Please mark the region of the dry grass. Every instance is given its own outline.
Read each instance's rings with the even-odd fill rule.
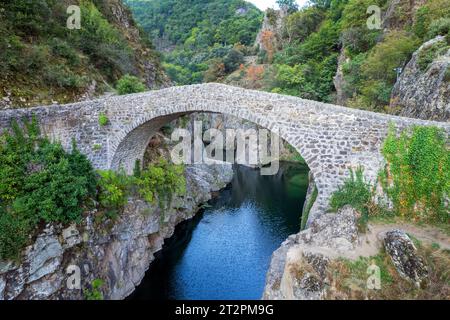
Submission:
[[[392,263],[389,256],[385,253],[381,252],[376,256],[369,258],[361,258],[356,261],[341,259],[332,261],[328,269],[329,275],[332,280],[331,288],[328,291],[327,299],[354,299],[359,300],[363,299],[376,300],[412,300],[416,299],[425,300],[446,300],[450,299],[450,252],[431,246],[420,245],[418,248],[418,254],[423,257],[429,269],[429,278],[420,288],[400,277]],[[373,261],[381,270],[381,290],[368,290],[366,284],[368,276],[367,269]]]

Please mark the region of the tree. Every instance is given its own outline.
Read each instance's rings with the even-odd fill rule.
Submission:
[[[229,73],[232,72],[238,68],[240,64],[244,63],[244,56],[241,51],[234,49],[232,49],[225,57],[223,62],[225,67],[225,72]]]
[[[277,0],[276,2],[280,8],[288,11],[289,12],[294,12],[298,10],[298,5],[296,1],[294,0]]]
[[[314,7],[310,7],[303,10],[294,13],[290,15],[286,18],[285,27],[288,38],[288,42],[296,41],[301,42],[305,40],[310,34],[316,31],[319,25],[323,21],[324,15],[322,11]]]
[[[139,78],[129,75],[124,75],[117,83],[117,90],[120,96],[121,95],[142,92],[146,90],[146,87]]]

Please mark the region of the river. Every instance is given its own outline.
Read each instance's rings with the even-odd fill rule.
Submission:
[[[177,228],[174,236],[166,241],[163,250],[159,252],[141,284],[129,298],[140,300],[153,300],[176,299],[199,300],[260,299],[263,292],[266,274],[272,254],[288,236],[299,231],[301,213],[308,185],[308,168],[300,164],[284,162],[280,167],[280,172],[273,176],[261,176],[259,170],[236,165],[233,182],[215,198],[194,219],[180,224]]]

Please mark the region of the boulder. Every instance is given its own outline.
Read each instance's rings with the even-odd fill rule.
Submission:
[[[428,270],[422,258],[417,254],[417,250],[410,238],[404,231],[398,230],[387,231],[384,237],[384,246],[386,251],[390,257],[399,274],[404,278],[414,283],[418,288],[428,276]]]
[[[308,229],[298,234],[297,241],[300,244],[304,244],[313,245],[319,247],[334,249],[339,252],[351,250],[355,247],[358,237],[357,218],[359,214],[355,209],[349,206],[345,206],[336,213],[328,213],[313,221]]]
[[[327,268],[330,260],[322,254],[309,252],[302,252],[302,265],[293,282],[293,298],[297,300],[317,300],[321,299],[325,296],[328,283]]]

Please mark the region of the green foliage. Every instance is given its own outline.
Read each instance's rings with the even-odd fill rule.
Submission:
[[[225,72],[230,73],[238,68],[244,61],[244,56],[242,52],[236,49],[232,49],[224,58],[223,61],[225,68]]]
[[[255,6],[242,0],[215,0],[206,2],[201,0],[184,1],[170,0],[160,1],[126,0],[137,20],[146,32],[157,42],[161,42],[164,47],[175,46],[175,50],[170,50],[165,56],[165,67],[168,74],[175,83],[180,85],[197,83],[201,83],[208,68],[215,69],[218,60],[225,65],[227,73],[234,71],[242,60],[241,53],[233,51],[236,45],[252,46],[261,25],[263,15]],[[218,77],[212,76],[213,72],[208,71],[207,81],[215,81]]]
[[[377,44],[368,56],[362,68],[365,76],[368,80],[381,80],[389,84],[395,83],[396,79],[396,75],[395,68],[404,66],[409,60],[412,54],[417,48],[419,44],[416,38],[402,31],[391,31],[385,38],[383,41]]]
[[[429,39],[434,38],[439,35],[440,35],[444,36],[449,34],[450,32],[450,18],[446,17],[448,18],[441,18],[432,22],[429,27],[428,36]]]
[[[127,74],[122,77],[122,78],[118,80],[116,87],[117,91],[119,95],[123,95],[128,94],[141,92],[146,91],[146,87],[139,78]]]
[[[288,11],[289,12],[294,12],[298,10],[298,5],[296,1],[297,0],[277,0],[276,2],[280,8]]]
[[[309,218],[309,214],[318,196],[318,190],[316,186],[315,186],[312,194],[311,197],[306,205],[306,209],[305,209],[301,218],[301,231],[305,230]]]
[[[344,72],[345,78],[350,81],[344,89],[349,93],[353,93],[355,97],[349,105],[374,110],[383,110],[390,102],[391,92],[397,78],[397,68],[403,68],[419,45],[417,38],[403,31],[390,31],[381,42],[377,43],[375,47],[367,54],[363,53],[355,56],[352,61],[344,66]]]
[[[342,26],[344,29],[355,28],[359,28],[366,27],[367,19],[369,18],[369,14],[367,14],[367,8],[372,5],[376,5],[382,8],[387,1],[385,0],[349,0],[348,2],[343,10]]]
[[[148,203],[153,203],[157,200],[159,201],[159,205],[162,209],[171,201],[173,194],[183,195],[186,191],[186,181],[184,175],[184,167],[182,166],[172,164],[163,158],[161,158],[156,164],[152,164],[140,173],[140,176],[136,178],[135,182],[138,187],[138,192]]]
[[[141,161],[138,159],[136,159],[135,164],[133,170],[133,177],[138,178],[140,178],[142,173],[141,165]]]
[[[158,68],[158,59],[152,51],[147,50],[144,58],[140,49],[151,44],[139,41],[139,36],[125,36],[123,27],[114,16],[109,13],[111,9],[106,0],[77,0],[70,4],[81,6],[81,30],[69,30],[66,26],[68,4],[64,1],[48,0],[24,1],[7,1],[0,2],[0,74],[0,87],[6,92],[11,92],[15,104],[28,106],[28,103],[51,103],[52,99],[61,102],[73,101],[84,92],[94,80],[98,83],[114,82],[124,74],[142,74],[140,65],[151,60]],[[100,85],[95,89],[101,92],[105,88]],[[21,98],[25,98],[27,102],[22,102]]]
[[[75,144],[71,153],[66,152],[59,143],[53,143],[40,135],[39,127],[34,117],[31,122],[25,121],[22,129],[17,123],[12,123],[12,132],[6,132],[0,136],[0,208],[2,231],[0,243],[0,259],[12,259],[17,258],[19,251],[26,243],[29,235],[39,222],[57,222],[66,223],[80,220],[87,201],[95,196],[96,178],[92,167],[87,158],[78,151]]]
[[[281,64],[277,66],[278,71],[276,77],[276,88],[272,91],[275,92],[298,96],[309,99],[330,102],[332,99],[331,94],[333,90],[333,79],[337,65],[337,54],[332,54],[319,63],[314,60],[311,60],[304,64],[300,64],[292,66]]]
[[[88,289],[84,290],[84,295],[86,300],[102,300],[104,299],[103,294],[101,290],[105,283],[102,279],[94,279],[91,284],[91,289]]]
[[[387,168],[379,175],[384,189],[394,204],[395,213],[402,217],[425,221],[437,221],[448,223],[449,219],[448,208],[445,208],[445,198],[450,192],[450,151],[448,150],[446,136],[442,130],[435,127],[423,127],[415,126],[411,132],[403,131],[398,137],[392,127],[384,143],[382,152],[387,162]]]
[[[320,10],[315,7],[309,7],[307,8],[289,15],[286,19],[285,24],[285,28],[286,36],[290,42],[294,41],[298,42],[302,42],[310,35],[314,32],[316,32],[320,24],[324,18],[324,14],[322,10]]]
[[[439,41],[421,50],[418,55],[417,62],[418,65],[421,71],[425,71],[429,68],[428,67],[433,61],[435,59],[439,56],[444,54],[450,49],[450,45],[449,45],[444,41]]]
[[[33,229],[33,223],[28,218],[16,213],[12,212],[9,213],[5,211],[3,207],[0,207],[0,260],[11,260],[20,261],[20,251],[27,243],[29,239],[29,236]]]
[[[100,126],[105,126],[109,123],[109,119],[106,115],[106,114],[102,112],[102,113],[99,114],[98,122]]]
[[[128,176],[123,170],[115,171],[110,170],[104,171],[99,171],[100,178],[98,183],[99,187],[99,201],[101,205],[106,211],[107,217],[113,218],[118,216],[119,212],[127,202],[129,197],[133,192],[137,192],[141,197],[149,203],[154,204],[157,200],[160,207],[164,209],[167,204],[170,204],[173,194],[182,195],[186,192],[186,183],[183,166],[173,165],[163,158],[160,158],[156,164],[150,164],[148,167],[141,170],[140,165],[140,161],[136,161],[132,176]]]
[[[119,211],[127,202],[131,184],[132,182],[130,177],[122,170],[118,171],[119,172],[108,170],[104,171],[98,171],[100,178],[98,182],[99,190],[99,200],[100,204],[106,211],[108,216],[113,217],[117,216]]]
[[[450,0],[429,0],[421,7],[417,10],[414,19],[414,24],[412,29],[416,35],[420,38],[424,40],[430,39],[438,34],[441,34],[438,27],[440,24],[444,25],[446,24],[445,20],[450,16]]]
[[[350,176],[344,183],[331,197],[330,202],[330,206],[333,211],[337,211],[347,205],[349,205],[359,211],[361,215],[358,222],[359,228],[361,231],[365,230],[368,222],[370,205],[372,201],[372,189],[371,184],[365,181],[363,169],[359,167],[356,171],[350,170]]]

